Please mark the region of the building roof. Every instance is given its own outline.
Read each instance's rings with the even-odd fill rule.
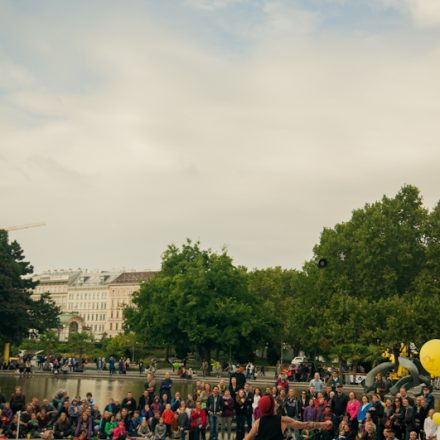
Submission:
[[[70,284],[80,275],[81,271],[48,271],[38,275],[32,277],[34,281],[38,281],[41,284]]]
[[[97,287],[109,284],[113,282],[121,273],[120,271],[116,272],[104,271],[96,272],[92,272],[84,271],[71,283],[72,287],[78,288],[91,287]]]
[[[143,282],[147,281],[158,273],[154,271],[145,271],[143,272],[124,272],[120,274],[117,278],[115,278],[111,284],[139,284]]]

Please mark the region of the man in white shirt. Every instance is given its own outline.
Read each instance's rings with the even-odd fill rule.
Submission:
[[[320,376],[318,372],[317,371],[314,375],[314,379],[311,380],[309,384],[309,386],[314,386],[317,393],[322,391],[324,386],[324,382],[320,379]]]
[[[437,426],[432,419],[432,417],[435,411],[434,409],[430,409],[426,418],[424,422],[424,426],[423,429],[425,433],[426,437],[426,440],[432,440],[437,438],[437,430],[438,432]]]

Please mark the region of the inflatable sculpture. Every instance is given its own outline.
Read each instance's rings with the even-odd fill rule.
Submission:
[[[394,355],[388,354],[390,361],[381,363],[371,370],[367,375],[364,382],[365,393],[374,390],[374,383],[377,374],[385,374],[391,372],[397,371],[401,373],[406,372],[404,376],[393,373],[398,380],[388,391],[393,395],[397,394],[402,386],[408,390],[411,389],[416,394],[421,392],[423,386],[430,385],[431,381],[430,375],[435,376],[440,376],[440,340],[431,340],[424,344],[420,352],[420,360],[416,358],[410,359],[404,356],[399,356],[396,360]]]

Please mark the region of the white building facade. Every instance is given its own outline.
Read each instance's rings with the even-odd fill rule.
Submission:
[[[156,272],[140,272],[108,271],[90,272],[86,270],[68,271],[49,271],[33,278],[39,283],[34,290],[33,296],[36,300],[45,292],[50,293],[52,299],[61,310],[61,327],[59,331],[60,340],[66,340],[71,332],[80,331],[90,331],[98,341],[103,335],[114,336],[123,331],[123,307],[130,304],[134,292],[138,291],[142,282],[147,282]]]

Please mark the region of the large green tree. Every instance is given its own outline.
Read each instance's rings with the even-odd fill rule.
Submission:
[[[213,350],[222,350],[238,356],[249,356],[262,340],[266,331],[262,311],[262,305],[258,298],[251,294],[248,287],[248,275],[244,268],[235,266],[225,250],[220,253],[202,249],[198,242],[193,243],[189,239],[181,248],[170,244],[163,255],[160,273],[143,285],[133,299],[134,307],[125,309],[126,327],[139,333],[142,339],[158,344],[174,346],[182,356],[191,349],[197,350],[202,358],[209,359]]]
[[[347,360],[358,360],[358,352],[367,352],[374,358],[372,346],[388,347],[398,347],[401,342],[415,342],[420,345],[429,338],[438,336],[440,328],[434,316],[440,312],[439,288],[440,274],[440,209],[438,205],[431,213],[423,205],[422,198],[417,187],[406,185],[392,198],[385,196],[381,200],[354,211],[350,220],[323,230],[319,243],[315,246],[313,259],[306,263],[298,281],[296,301],[290,318],[296,323],[298,338],[302,347],[311,352],[334,356],[337,352]],[[315,263],[321,258],[327,259],[329,266],[320,270]]]
[[[31,290],[37,285],[30,277],[33,272],[33,266],[25,260],[23,251],[16,241],[9,242],[8,233],[0,229],[0,341],[5,342],[19,342],[28,336],[31,330],[42,332],[58,326],[59,322],[58,318],[59,310],[46,294],[36,301],[31,299]]]

